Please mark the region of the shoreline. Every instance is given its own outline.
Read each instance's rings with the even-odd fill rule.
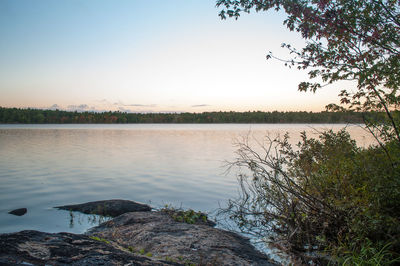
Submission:
[[[0,245],[2,252],[0,256],[0,263],[9,263],[7,265],[14,263],[29,263],[35,265],[49,264],[56,265],[68,264],[85,265],[96,265],[101,261],[107,264],[116,265],[130,263],[138,265],[200,265],[204,264],[215,265],[275,265],[266,255],[259,252],[251,245],[249,240],[235,233],[215,228],[215,223],[208,220],[206,215],[192,210],[185,211],[170,209],[165,209],[154,211],[150,206],[126,200],[106,200],[73,205],[60,206],[54,208],[92,214],[109,216],[114,218],[88,230],[85,234],[59,233],[46,233],[32,230],[6,234],[0,234]],[[65,249],[62,253],[60,249]]]

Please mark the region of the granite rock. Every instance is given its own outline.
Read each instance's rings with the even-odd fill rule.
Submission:
[[[147,211],[151,211],[151,207],[147,205],[127,200],[115,199],[110,200],[106,200],[90,202],[85,203],[81,204],[69,205],[55,207],[55,208],[64,210],[81,212],[87,214],[95,214],[105,216],[116,217],[122,214],[129,212],[135,212],[139,211],[143,212]]]
[[[89,236],[67,233],[47,233],[36,231],[27,230],[16,233],[6,234],[0,234],[0,265],[77,265],[137,265],[180,265],[178,264],[138,255],[113,246],[112,244],[90,238]]]
[[[215,228],[205,224],[190,224],[176,221],[169,215],[161,210],[156,212],[142,212],[126,213],[89,230],[88,235],[106,239],[119,245],[126,248],[130,247],[136,250],[143,250],[146,252],[151,252],[155,257],[171,258],[177,261],[185,261],[197,265],[274,265],[269,260],[267,256],[259,252],[250,244],[249,240],[235,233]]]

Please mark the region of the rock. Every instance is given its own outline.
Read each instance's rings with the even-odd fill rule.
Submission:
[[[106,239],[125,248],[129,248],[152,253],[155,257],[170,258],[175,261],[183,261],[189,264],[202,265],[274,265],[269,261],[267,256],[259,252],[250,244],[249,240],[234,233],[211,227],[205,224],[189,224],[176,221],[169,215],[165,212],[159,211],[157,212],[133,212],[124,214],[91,229],[87,234],[93,236]]]
[[[16,233],[0,235],[0,265],[95,265],[179,265],[181,264],[146,257],[115,247],[109,243],[107,243],[102,240],[96,240],[84,235],[80,235],[68,233],[46,233],[35,231],[23,231]]]
[[[18,208],[20,209],[16,209],[9,212],[7,213],[12,214],[18,216],[22,216],[27,213],[27,208]]]
[[[138,211],[142,212],[151,211],[151,207],[145,204],[142,204],[127,200],[114,199],[112,200],[108,200],[89,202],[81,204],[72,205],[68,205],[55,207],[56,208],[64,210],[75,211],[81,212],[87,214],[94,214],[106,216],[115,217],[128,212],[138,212]]]
[[[35,231],[24,231],[8,234],[0,234],[0,265],[272,265],[267,256],[259,252],[250,244],[249,240],[232,232],[214,228],[212,222],[201,212],[177,210],[164,210],[152,212],[149,206],[125,200],[110,200],[56,207],[61,209],[96,214],[113,216],[115,218],[89,230],[85,235],[66,233],[46,233]],[[142,209],[146,211],[137,211]]]

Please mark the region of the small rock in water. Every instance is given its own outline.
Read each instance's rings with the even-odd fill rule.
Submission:
[[[9,212],[7,213],[12,214],[18,216],[22,216],[27,213],[27,208],[18,208],[20,209],[16,209]]]
[[[112,200],[108,200],[89,202],[81,204],[60,206],[54,208],[72,211],[76,211],[81,212],[87,214],[94,214],[106,216],[115,217],[128,212],[136,212],[151,211],[151,207],[145,204],[142,204],[127,200],[114,199]]]

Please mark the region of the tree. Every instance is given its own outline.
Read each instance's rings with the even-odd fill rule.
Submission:
[[[400,96],[399,90],[400,82],[400,1],[396,0],[253,0],[233,1],[229,0],[218,0],[216,6],[225,8],[219,14],[222,19],[229,17],[238,18],[242,12],[249,13],[252,9],[258,12],[272,9],[279,10],[283,9],[288,16],[284,23],[290,31],[298,31],[306,42],[305,47],[299,50],[284,42],[282,46],[287,48],[294,57],[284,62],[287,66],[307,69],[310,80],[318,79],[314,82],[306,81],[300,83],[298,87],[299,91],[310,91],[314,92],[323,86],[342,80],[352,80],[357,82],[357,90],[353,93],[350,88],[343,89],[340,94],[342,106],[331,104],[326,107],[333,110],[344,108],[359,111],[369,111],[382,112],[386,113],[387,123],[378,125],[375,121],[366,121],[371,130],[377,129],[377,137],[388,138],[395,137],[400,144],[399,112]],[[273,54],[269,53],[267,59],[274,58]]]
[[[297,88],[301,91],[315,91],[326,85],[345,80],[354,81],[356,89],[344,88],[339,95],[341,100],[341,105],[329,104],[326,109],[337,110],[350,110],[363,113],[366,126],[381,145],[364,148],[357,147],[346,131],[321,133],[318,139],[310,139],[304,133],[297,149],[288,144],[288,135],[281,139],[268,139],[257,153],[246,138],[238,145],[237,158],[229,167],[238,167],[241,193],[237,199],[230,200],[225,210],[243,231],[268,238],[271,243],[279,242],[282,247],[297,254],[305,263],[314,262],[321,265],[326,258],[332,264],[341,263],[348,265],[390,265],[400,262],[400,229],[398,225],[400,214],[398,203],[400,199],[400,92],[400,1],[394,0],[217,0],[217,7],[223,7],[219,15],[223,19],[230,17],[238,19],[241,14],[253,11],[283,10],[287,15],[284,23],[290,31],[298,31],[305,41],[305,47],[297,49],[288,44],[282,44],[292,55],[291,59],[282,61],[288,66],[308,70],[310,81],[301,82]],[[266,57],[282,60],[269,53]]]

